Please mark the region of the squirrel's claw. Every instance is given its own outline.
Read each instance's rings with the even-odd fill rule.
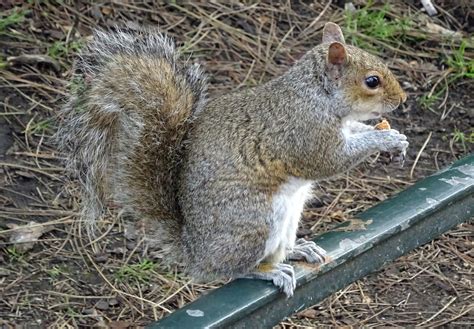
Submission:
[[[398,154],[393,157],[393,161],[397,162],[400,166],[401,169],[404,165],[406,157],[406,150],[403,150]]]
[[[272,281],[274,285],[278,287],[288,298],[292,297],[296,286],[296,279],[294,271],[293,266],[289,264],[280,263],[272,265],[269,270],[264,270],[258,269],[254,272],[241,276],[239,278],[256,279]]]
[[[315,242],[306,240],[302,238],[296,240],[296,244],[294,248],[290,252],[287,257],[290,260],[305,260],[310,263],[317,263],[324,264],[327,260],[327,254],[325,250],[317,245]]]

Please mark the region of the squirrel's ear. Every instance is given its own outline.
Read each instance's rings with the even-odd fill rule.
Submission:
[[[330,44],[328,51],[327,59],[328,63],[335,65],[340,65],[345,63],[347,56],[346,50],[343,44],[339,42],[334,42]]]
[[[335,41],[342,43],[344,45],[345,41],[341,28],[336,24],[331,22],[327,22],[329,23],[326,23],[323,29],[323,32],[322,43],[337,42]]]

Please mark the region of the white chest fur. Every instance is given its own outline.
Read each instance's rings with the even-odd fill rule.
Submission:
[[[312,185],[311,181],[294,178],[290,178],[286,183],[282,185],[278,191],[274,196],[272,205],[273,211],[270,235],[267,241],[265,251],[265,257],[280,252],[285,256],[286,250],[291,250],[294,246],[298,224],[302,214],[305,203],[311,195]]]

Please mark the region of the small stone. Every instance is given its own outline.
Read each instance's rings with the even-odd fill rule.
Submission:
[[[109,309],[109,304],[108,302],[104,300],[101,300],[97,302],[95,306],[96,309],[104,311]]]
[[[110,256],[106,253],[100,253],[95,255],[94,256],[94,260],[99,263],[103,263],[107,261],[109,257]]]
[[[121,303],[115,298],[111,298],[113,299],[110,299],[108,303],[111,307],[117,306]]]
[[[125,254],[126,251],[125,248],[121,247],[115,247],[117,248],[113,248],[111,251],[112,254],[116,254],[121,255]]]
[[[420,127],[416,126],[418,127],[413,127],[411,130],[416,133],[422,133],[428,130],[427,129],[426,127]]]

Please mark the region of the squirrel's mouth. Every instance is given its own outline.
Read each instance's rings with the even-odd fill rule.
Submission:
[[[379,118],[381,117],[381,113],[379,112],[374,111],[370,113],[372,114],[371,115],[375,118]]]

